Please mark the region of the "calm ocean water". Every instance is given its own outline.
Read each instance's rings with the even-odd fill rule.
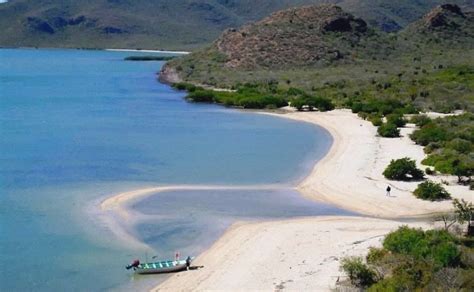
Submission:
[[[0,217],[0,291],[94,291],[108,289],[140,289],[156,283],[156,279],[135,277],[125,271],[124,266],[139,251],[118,242],[106,226],[86,211],[91,202],[107,195],[157,184],[229,184],[233,185],[276,184],[291,185],[307,173],[315,160],[321,158],[330,147],[331,139],[327,132],[307,124],[210,105],[185,103],[182,93],[156,82],[155,74],[163,63],[157,62],[126,62],[122,59],[130,53],[96,51],[0,49]],[[342,210],[304,200],[291,190],[274,191],[170,192],[137,203],[132,207],[154,219],[137,223],[135,234],[163,255],[179,248],[182,252],[197,253],[210,244],[229,224],[238,219],[279,218],[295,216],[325,214],[347,214]],[[187,216],[170,216],[181,212]],[[186,236],[185,244],[178,235]]]

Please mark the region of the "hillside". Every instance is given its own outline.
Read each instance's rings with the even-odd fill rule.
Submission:
[[[338,104],[343,105],[358,100],[381,98],[411,102],[423,108],[444,111],[456,109],[474,109],[474,14],[454,5],[438,6],[396,34],[383,32],[369,25],[363,20],[334,5],[318,5],[289,9],[274,13],[261,21],[235,29],[227,30],[210,46],[185,57],[171,61],[165,66],[160,77],[165,82],[187,81],[217,87],[236,87],[244,83],[269,84],[281,91],[295,86],[309,93],[329,97]]]
[[[404,0],[398,1],[384,0],[244,0],[34,0],[11,0],[0,5],[0,25],[2,29],[0,36],[0,46],[76,47],[97,48],[138,48],[193,49],[209,43],[217,37],[225,28],[238,27],[246,23],[260,19],[275,11],[289,7],[331,2],[336,3],[357,17],[364,18],[367,23],[387,31],[397,30],[418,18],[434,6],[447,1],[435,0],[418,1]],[[470,0],[455,0],[462,7],[474,7]]]

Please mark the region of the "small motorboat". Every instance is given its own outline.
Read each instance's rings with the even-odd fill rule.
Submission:
[[[174,260],[162,261],[147,263],[142,263],[141,264],[139,260],[135,260],[133,263],[126,267],[126,269],[132,269],[138,274],[148,274],[167,273],[176,272],[186,270],[190,267],[191,263],[194,258],[189,256],[186,260]]]

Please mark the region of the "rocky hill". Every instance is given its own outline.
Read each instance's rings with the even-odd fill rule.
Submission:
[[[431,52],[426,46],[442,48],[447,52],[454,49],[474,49],[474,14],[470,12],[463,12],[459,6],[447,4],[436,7],[419,20],[411,24],[405,29],[397,34],[389,34],[368,26],[364,20],[356,17],[336,5],[327,4],[288,9],[277,12],[258,22],[244,26],[239,29],[228,29],[209,47],[182,59],[171,62],[165,72],[169,72],[170,67],[185,79],[193,77],[202,66],[206,66],[205,71],[212,73],[211,67],[217,70],[286,70],[307,68],[312,69],[324,67],[332,67],[345,64],[370,63],[374,61],[389,61],[397,58],[424,54],[427,58],[438,53]]]
[[[401,99],[443,111],[474,106],[474,33],[474,14],[454,5],[442,5],[435,8],[400,32],[396,33],[387,33],[370,26],[366,21],[353,15],[334,5],[327,4],[289,9],[277,12],[258,22],[225,31],[211,46],[167,63],[160,75],[160,79],[165,82],[183,81],[218,87],[237,87],[242,84],[265,84],[284,90],[294,87],[331,97],[345,103],[352,98],[365,99],[385,97]]]
[[[376,33],[369,30],[365,21],[343,11],[340,7],[332,5],[323,5],[289,9],[274,13],[269,17],[257,23],[245,26],[239,30],[233,29],[228,30],[215,42],[214,49],[226,56],[225,66],[232,68],[254,68],[258,67],[273,68],[279,68],[289,66],[312,66],[323,65],[340,60],[346,60],[362,45],[372,45],[376,43],[367,41],[371,37],[375,37]],[[374,50],[381,49],[378,45]]]
[[[460,41],[474,38],[474,11],[469,11],[463,12],[459,6],[450,4],[444,4],[435,8],[428,13],[421,19],[408,26],[405,30],[405,35],[417,35],[421,34],[428,35],[434,35],[443,36],[443,38],[453,39],[456,38]]]
[[[403,0],[397,1],[387,0],[218,0],[12,0],[0,4],[0,25],[2,29],[0,36],[0,46],[16,46],[114,48],[143,48],[192,49],[210,43],[225,29],[231,27],[238,27],[246,23],[260,19],[277,10],[303,5],[323,3],[336,3],[357,17],[362,17],[372,26],[389,31],[397,30],[419,17],[436,5],[447,1],[439,0],[427,0],[421,1]],[[458,5],[474,7],[470,0],[454,0]]]

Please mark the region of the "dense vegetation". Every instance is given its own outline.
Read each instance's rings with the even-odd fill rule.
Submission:
[[[418,169],[415,161],[409,158],[405,157],[400,159],[395,160],[391,160],[390,164],[387,167],[384,171],[383,174],[387,179],[394,180],[408,181],[411,180],[421,180],[424,178],[424,174],[422,170]]]
[[[370,291],[412,291],[416,290],[439,291],[458,290],[463,289],[467,291],[474,289],[474,239],[459,237],[451,234],[446,230],[431,230],[425,231],[404,226],[387,235],[383,242],[383,248],[371,248],[366,258],[366,263],[360,258],[347,258],[342,260],[341,268],[348,276],[353,286],[366,288]]]
[[[445,174],[450,174],[458,176],[459,183],[470,183],[474,170],[474,114],[470,113],[466,113],[462,115],[453,116],[432,120],[425,118],[417,117],[415,120],[421,127],[410,136],[418,144],[424,146],[425,152],[429,155],[421,162],[426,165],[433,166],[435,170]]]
[[[326,111],[334,109],[334,106],[330,100],[325,98],[310,95],[301,90],[293,88],[286,90],[278,89],[274,84],[270,83],[264,85],[260,84],[249,84],[238,85],[234,90],[224,91],[218,91],[207,89],[187,83],[176,83],[172,86],[179,90],[187,90],[188,94],[186,98],[191,101],[196,102],[218,103],[227,106],[236,107],[240,107],[248,109],[274,109],[283,107],[289,104],[299,110],[315,110]]]
[[[173,0],[15,0],[0,4],[0,26],[2,30],[0,37],[0,46],[78,47],[99,48],[143,48],[192,49],[210,43],[226,28],[239,26],[250,21],[255,21],[277,10],[289,7],[326,2],[321,0],[205,0],[194,1]],[[337,2],[346,9],[367,20],[372,24],[389,31],[399,29],[416,19],[437,4],[448,2],[468,3],[464,0],[453,0],[449,1],[437,0],[414,1],[406,0],[394,2],[390,0],[369,0],[357,1],[346,0]]]
[[[451,196],[444,188],[441,184],[430,181],[426,181],[418,185],[418,186],[413,193],[416,197],[425,200],[435,201],[442,200],[446,200],[451,198]]]

